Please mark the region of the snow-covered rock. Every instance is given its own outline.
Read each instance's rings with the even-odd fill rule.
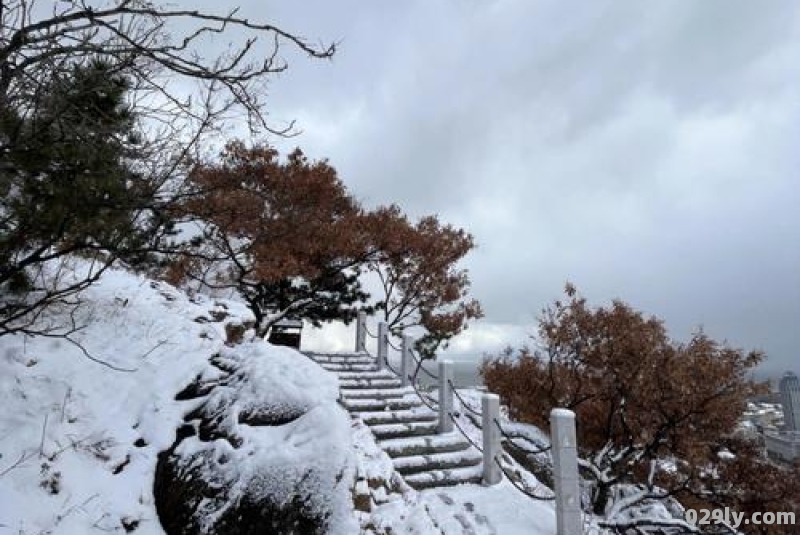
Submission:
[[[208,393],[198,395],[200,403],[184,417],[187,422],[175,443],[159,460],[155,488],[156,503],[163,526],[169,535],[213,533],[217,535],[351,533],[356,530],[350,493],[354,469],[349,417],[336,403],[338,388],[335,378],[295,351],[255,342],[224,349],[210,361],[218,371],[206,379],[207,389],[202,383],[194,390]]]
[[[197,378],[222,380],[226,374],[208,363],[213,354],[236,363],[236,373],[230,374],[227,387],[208,395],[209,406],[240,395],[223,422],[253,453],[253,462],[237,464],[236,470],[256,491],[287,492],[288,476],[299,470],[293,463],[304,463],[316,455],[334,465],[344,463],[349,442],[349,421],[335,402],[337,394],[335,380],[297,352],[262,343],[237,351],[226,348],[226,325],[250,323],[252,316],[241,302],[197,296],[191,298],[171,286],[120,270],[111,270],[80,296],[84,303],[70,316],[54,310],[49,320],[55,325],[73,324],[82,327],[66,339],[13,335],[0,338],[0,533],[29,534],[98,534],[134,532],[138,535],[163,535],[152,494],[158,454],[172,447],[186,414],[198,408],[206,397],[177,401],[175,397]],[[325,490],[324,498],[340,533],[353,533],[348,488],[339,496]],[[296,409],[299,417],[285,425],[273,427],[241,425],[236,414],[252,421],[267,418],[267,412],[285,413],[288,407]],[[211,451],[210,444],[184,440],[184,451]],[[224,439],[211,442],[216,456],[228,450],[229,445]],[[316,482],[324,489],[325,477]],[[246,470],[262,470],[258,476]]]

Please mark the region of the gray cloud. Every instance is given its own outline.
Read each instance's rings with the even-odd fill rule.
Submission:
[[[297,119],[305,134],[281,146],[301,145],[312,157],[329,157],[353,192],[368,204],[398,202],[413,214],[435,213],[474,232],[480,247],[467,261],[476,295],[484,302],[488,317],[455,346],[458,354],[496,349],[504,332],[517,344],[540,309],[559,294],[565,280],[572,280],[596,304],[618,297],[665,319],[674,334],[682,339],[700,324],[713,336],[747,348],[758,347],[770,353],[770,370],[795,367],[800,315],[800,122],[800,10],[790,1],[764,5],[748,1],[571,3],[556,1],[499,0],[380,2],[252,2],[242,7],[247,16],[266,18],[323,41],[341,40],[341,50],[331,63],[311,63],[286,51],[293,68],[273,82],[271,99],[276,119]]]

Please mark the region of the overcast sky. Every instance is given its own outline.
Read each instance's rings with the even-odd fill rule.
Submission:
[[[771,370],[800,369],[800,3],[751,1],[587,2],[508,0],[329,1],[299,2],[253,0],[241,6],[249,17],[269,20],[314,40],[341,43],[333,61],[314,62],[286,53],[292,67],[272,83],[271,101],[275,120],[296,119],[304,133],[283,146],[300,145],[312,158],[329,158],[351,190],[368,206],[396,201],[413,215],[433,213],[474,233],[479,248],[464,263],[472,275],[474,295],[484,303],[486,317],[453,345],[454,354],[480,354],[510,343],[517,346],[533,328],[536,315],[570,280],[596,305],[618,297],[665,320],[672,335],[683,340],[698,326],[738,347],[765,349]]]

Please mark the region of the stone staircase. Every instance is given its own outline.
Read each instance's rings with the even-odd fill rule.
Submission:
[[[373,357],[366,353],[323,353],[305,352],[309,357],[325,369],[337,374],[340,382],[340,402],[354,418],[362,420],[371,430],[380,446],[392,459],[395,469],[412,488],[419,489],[456,485],[466,483],[480,483],[482,479],[482,455],[457,431],[438,435],[438,414],[426,406],[412,387],[403,387],[400,378],[388,369],[379,370]]]

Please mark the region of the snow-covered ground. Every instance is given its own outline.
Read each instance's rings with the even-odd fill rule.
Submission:
[[[197,297],[191,299],[171,286],[115,269],[86,291],[75,319],[85,327],[71,336],[79,346],[58,338],[0,337],[0,533],[27,534],[54,533],[101,533],[133,531],[138,534],[163,534],[154,506],[153,480],[157,454],[173,445],[176,429],[197,400],[175,401],[175,395],[199,375],[210,373],[209,357],[223,350],[244,361],[241,370],[249,379],[237,394],[243,412],[248,402],[304,404],[310,411],[288,426],[237,429],[257,436],[254,442],[264,457],[271,450],[272,467],[307,464],[313,456],[323,463],[342,456],[353,458],[349,437],[349,417],[336,403],[338,387],[335,379],[297,352],[263,343],[237,345],[236,350],[225,348],[225,323],[238,323],[251,317],[245,306],[235,302]],[[347,518],[340,522],[338,533],[352,532],[356,525],[348,503]],[[84,350],[92,357],[124,371],[117,371],[87,358]],[[188,440],[180,448],[200,447]],[[247,469],[241,462],[236,464],[238,472]],[[326,496],[335,503],[337,496]]]
[[[480,485],[464,485],[419,491],[408,488],[386,503],[377,507],[372,513],[362,520],[362,525],[374,526],[374,531],[368,532],[377,534],[440,535],[550,535],[555,533],[555,517],[552,502],[530,500],[505,479],[500,485],[488,487]],[[354,435],[359,467],[369,477],[391,478],[392,461],[378,446],[365,426],[354,423]]]
[[[497,486],[487,487],[476,485],[466,485],[450,488],[425,490],[417,494],[416,498],[401,502],[392,502],[380,507],[374,516],[379,526],[392,528],[391,533],[417,534],[421,535],[436,534],[456,535],[460,534],[481,535],[485,534],[504,535],[542,535],[555,533],[555,520],[553,508],[545,502],[536,502],[522,495],[509,483],[505,481]]]
[[[120,270],[112,270],[86,291],[75,319],[85,327],[73,334],[74,344],[59,338],[0,336],[0,534],[83,534],[116,532],[155,535],[164,534],[157,518],[153,495],[153,482],[158,453],[170,448],[186,413],[198,406],[198,400],[175,401],[175,395],[198,377],[214,375],[208,360],[216,353],[238,361],[238,372],[249,375],[233,392],[240,412],[248,410],[248,402],[302,404],[307,411],[303,417],[281,428],[236,428],[236,433],[247,435],[265,461],[250,472],[313,462],[347,467],[345,481],[357,472],[392,478],[391,462],[357,421],[351,421],[336,403],[336,380],[301,354],[261,342],[226,348],[225,324],[246,322],[251,314],[241,302],[189,296],[171,286]],[[350,489],[321,485],[322,498],[333,508],[332,534],[359,533],[358,525],[369,525],[373,533],[547,535],[556,532],[552,502],[530,500],[506,481],[494,487],[473,485],[417,492],[407,487],[366,516],[353,511]],[[280,479],[259,478],[267,491],[279,491]],[[178,446],[186,453],[204,446],[190,440]],[[234,464],[239,472],[247,469],[241,459]]]

